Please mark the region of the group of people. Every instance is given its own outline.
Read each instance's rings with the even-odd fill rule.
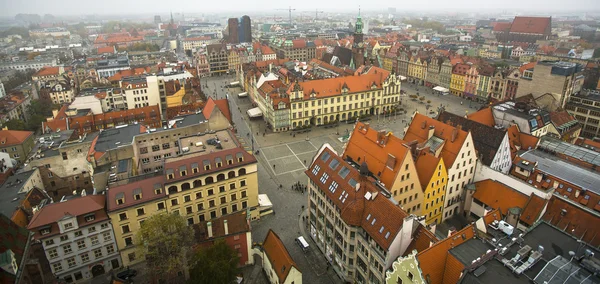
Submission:
[[[299,182],[298,182],[292,185],[292,187],[293,190],[299,191],[303,194],[307,189],[307,186],[302,184]]]

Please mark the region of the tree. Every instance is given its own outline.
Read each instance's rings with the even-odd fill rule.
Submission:
[[[238,268],[239,258],[237,255],[237,251],[230,247],[222,240],[217,240],[212,246],[199,249],[193,257],[193,264],[191,265],[190,278],[188,283],[213,283],[217,284],[222,283],[232,283],[238,273]]]
[[[185,218],[177,214],[168,214],[156,214],[145,220],[145,221],[135,236],[135,242],[137,249],[146,259],[146,265],[153,275],[153,278],[169,277],[186,268],[190,252],[190,247],[193,243],[194,234],[192,228],[188,226]]]
[[[24,120],[17,119],[13,119],[6,122],[5,122],[3,126],[8,128],[10,130],[26,130],[26,126],[25,122],[22,121]]]

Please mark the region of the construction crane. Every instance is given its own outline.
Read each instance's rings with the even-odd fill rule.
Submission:
[[[289,11],[289,23],[291,27],[292,25],[292,11],[294,11],[297,9],[292,9],[291,6],[287,9],[277,9],[275,10],[280,10]]]

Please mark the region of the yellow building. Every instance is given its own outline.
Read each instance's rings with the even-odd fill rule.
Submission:
[[[185,86],[185,84],[181,85],[178,80],[175,80],[166,82],[165,81],[166,99],[167,108],[179,106],[183,105],[183,100],[186,93]]]
[[[413,56],[410,60],[408,66],[408,77],[415,81],[415,82],[422,85],[426,77],[427,68],[427,64],[426,60],[421,58],[417,56]]]
[[[179,214],[185,217],[190,225],[231,213],[249,209],[253,220],[258,218],[258,200],[257,159],[242,147],[228,130],[223,130],[210,135],[185,137],[180,139],[180,145],[185,155],[166,159],[164,165],[168,212]]]
[[[233,48],[229,51],[229,55],[227,59],[228,61],[228,70],[231,71],[239,70],[241,64],[240,61],[240,52],[238,49],[234,48]]]
[[[463,96],[465,89],[465,77],[467,72],[470,67],[470,65],[461,63],[458,63],[453,66],[451,79],[450,86],[450,91],[455,95],[459,96]]]
[[[123,185],[109,188],[106,194],[107,211],[112,224],[118,249],[121,255],[123,266],[129,266],[140,262],[144,260],[144,256],[137,253],[134,242],[135,238],[135,234],[140,228],[145,219],[155,214],[162,212],[166,212],[166,195],[163,186],[164,176],[158,176],[133,182]]]
[[[422,211],[426,224],[434,223],[438,224],[442,222],[442,215],[444,204],[444,200],[445,192],[448,180],[446,167],[441,156],[438,158],[427,151],[422,151],[417,158],[416,165],[418,174],[423,191],[423,200]]]
[[[312,125],[321,125],[336,121],[343,121],[356,118],[365,115],[376,115],[392,109],[400,100],[400,80],[389,72],[383,69],[375,67],[371,68],[360,75],[292,83],[288,91],[291,108],[291,120],[292,129]]]

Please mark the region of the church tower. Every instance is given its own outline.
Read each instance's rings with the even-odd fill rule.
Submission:
[[[365,64],[365,58],[363,36],[363,24],[362,19],[360,15],[360,7],[359,12],[355,26],[355,29],[353,35],[354,41],[353,39],[352,52],[352,59],[351,68],[357,68]]]
[[[359,8],[359,12],[355,26],[355,30],[353,35],[354,37],[354,44],[357,45],[363,42],[363,24],[362,19],[360,15],[360,10]]]

